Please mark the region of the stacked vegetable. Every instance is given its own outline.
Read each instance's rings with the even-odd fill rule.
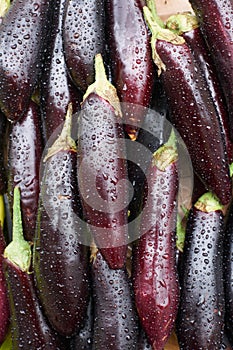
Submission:
[[[176,333],[180,349],[221,349],[233,347],[232,218],[232,191],[231,164],[233,160],[232,97],[233,48],[233,5],[231,0],[190,0],[194,12],[171,16],[165,23],[157,16],[155,0],[58,0],[50,1],[0,0],[0,143],[0,337],[1,349],[157,349],[164,349],[172,333]],[[194,188],[189,207],[179,202],[178,193],[182,189],[179,134],[188,149],[194,172]],[[170,126],[167,134],[155,136],[152,131],[155,124]],[[137,165],[132,155],[144,149],[148,150]]]

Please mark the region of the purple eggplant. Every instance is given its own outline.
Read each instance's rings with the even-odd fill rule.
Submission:
[[[49,27],[49,18],[50,2],[46,0],[37,0],[29,1],[15,0],[11,5],[0,26],[0,107],[10,121],[15,121],[20,119],[27,110],[33,93],[36,86],[41,67],[44,45]]]
[[[89,247],[81,244],[83,241],[81,235],[85,233],[85,227],[81,218],[81,206],[79,198],[77,181],[76,176],[76,162],[77,152],[75,142],[71,137],[72,113],[71,105],[69,105],[64,126],[60,135],[48,150],[46,154],[43,158],[44,166],[42,177],[36,230],[34,242],[33,259],[33,266],[36,285],[41,303],[45,314],[53,328],[61,334],[65,336],[70,336],[79,331],[83,325],[89,300]]]
[[[7,191],[7,145],[9,136],[10,124],[4,114],[0,112],[0,194],[5,194]]]
[[[33,241],[35,232],[40,186],[40,165],[44,144],[42,132],[40,110],[36,103],[35,104],[32,100],[27,111],[19,121],[11,125],[8,147],[8,193],[10,209],[12,213],[13,197],[13,190],[15,186],[19,186],[21,193],[21,202],[23,226],[24,235],[27,240]]]
[[[110,269],[99,250],[93,248],[91,257],[92,259],[92,280],[93,286],[94,316],[93,350],[99,350],[103,349],[114,350],[130,350],[137,349],[138,337],[139,333],[137,312],[135,307],[132,286],[125,266],[121,269]]]
[[[7,283],[11,316],[12,349],[18,349],[22,348],[26,350],[35,350],[39,349],[56,350],[66,348],[64,340],[53,330],[49,327],[47,321],[42,312],[40,304],[35,291],[33,280],[33,273],[31,270],[31,244],[23,238],[22,222],[20,208],[20,192],[19,188],[15,187],[14,192],[13,225],[13,239],[4,251],[4,256],[3,265]]]
[[[64,16],[63,33],[64,50],[67,67],[72,78],[77,87],[84,93],[85,93],[89,85],[93,83],[95,78],[94,61],[95,55],[99,53],[104,57],[105,49],[105,19],[104,0],[73,0],[67,2]]]
[[[209,90],[205,79],[200,69],[192,54],[191,50],[182,37],[178,36],[169,30],[160,27],[146,6],[144,8],[144,14],[149,26],[153,33],[151,41],[154,61],[158,67],[167,97],[169,110],[169,118],[180,134],[189,152],[194,170],[204,183],[207,189],[215,193],[219,198],[223,204],[228,204],[231,198],[232,190],[232,182],[230,176],[229,166],[224,139],[216,110]]]
[[[189,0],[190,3],[199,21],[200,27],[208,47],[210,53],[216,68],[217,73],[223,90],[224,92],[228,109],[230,124],[229,122],[231,136],[233,139],[233,110],[232,106],[233,96],[232,84],[233,76],[233,26],[232,27],[233,19],[233,4],[232,0]]]
[[[195,15],[185,12],[187,13],[180,13],[176,15],[170,16],[166,22],[166,26],[170,29],[175,31],[178,35],[182,35],[187,43],[191,49],[195,59],[200,66],[202,72],[205,78],[211,94],[216,110],[220,123],[226,146],[229,164],[233,159],[233,144],[230,136],[230,129],[228,111],[227,112],[225,97],[223,93],[222,88],[218,79],[216,67],[214,65],[212,57],[210,56],[209,49],[206,44],[202,33],[199,26],[197,17]]]
[[[145,188],[144,207],[142,214],[140,226],[140,237],[133,251],[132,274],[136,305],[138,312],[140,321],[152,348],[158,350],[163,349],[174,327],[179,303],[179,286],[176,262],[175,236],[176,232],[177,201],[178,187],[178,171],[177,167],[178,155],[175,144],[173,131],[168,141],[154,153],[149,167],[147,173],[147,188]]]
[[[192,207],[189,213],[186,229],[186,234],[181,266],[180,267],[180,279],[181,289],[180,302],[176,325],[176,329],[179,345],[181,349],[189,350],[219,350],[223,341],[224,321],[225,310],[224,299],[223,268],[223,250],[224,224],[223,207],[215,196],[210,192],[206,192]]]
[[[119,102],[114,86],[107,79],[101,55],[97,54],[95,59],[96,75],[96,81],[88,88],[83,101],[79,121],[78,129],[79,133],[78,144],[78,181],[85,218],[94,237],[95,242],[111,268],[122,268],[126,261],[128,233],[127,222],[128,190],[127,181],[126,154],[123,127]]]
[[[106,20],[107,40],[110,59],[110,64],[113,83],[117,90],[120,101],[124,103],[122,106],[125,125],[125,130],[133,140],[137,137],[137,131],[142,123],[144,115],[142,110],[142,106],[148,108],[150,105],[155,74],[155,70],[150,58],[151,54],[150,40],[141,9],[142,5],[141,1],[137,0],[130,0],[126,2],[125,0],[106,0]]]
[[[46,48],[46,56],[44,60],[44,67],[41,75],[40,84],[40,98],[43,121],[44,121],[44,132],[47,141],[56,129],[58,133],[59,128],[64,122],[67,108],[69,103],[72,102],[73,112],[74,113],[80,109],[80,105],[81,97],[79,92],[69,78],[65,61],[62,34],[65,7],[68,1],[66,0],[56,0],[53,6],[53,16],[51,16],[52,26],[49,43]]]

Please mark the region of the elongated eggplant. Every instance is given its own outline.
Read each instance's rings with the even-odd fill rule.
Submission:
[[[35,234],[36,221],[40,188],[40,180],[39,175],[40,169],[40,165],[44,144],[41,125],[41,119],[40,110],[36,103],[31,101],[28,110],[18,122],[12,124],[9,137],[8,152],[8,193],[10,209],[12,213],[13,199],[13,190],[15,186],[19,186],[21,193],[21,205],[22,209],[23,231],[26,239],[32,241]]]
[[[13,241],[4,249],[4,261],[3,259],[4,270],[7,282],[11,315],[12,350],[16,350],[22,348],[26,350],[47,349],[61,350],[65,348],[65,340],[59,337],[57,333],[49,327],[45,318],[42,313],[40,304],[36,295],[33,280],[33,274],[31,270],[31,244],[25,240],[23,236],[22,222],[20,208],[20,192],[19,188],[15,187],[14,192],[14,205],[13,228]]]
[[[127,181],[126,156],[125,144],[121,114],[121,110],[114,86],[107,80],[103,63],[102,56],[98,54],[95,59],[96,75],[96,82],[90,86],[85,94],[79,119],[78,158],[78,180],[81,198],[84,211],[84,216],[88,223],[96,244],[111,268],[119,268],[123,267],[126,260],[128,232],[127,223],[128,190]]]
[[[86,311],[89,300],[89,248],[80,243],[85,227],[81,225],[81,207],[78,192],[76,176],[76,158],[77,154],[75,142],[70,135],[71,132],[72,112],[71,104],[69,107],[64,126],[60,135],[49,149],[43,159],[44,166],[38,212],[36,232],[34,241],[33,260],[33,266],[36,284],[44,312],[53,328],[63,335],[70,336],[79,330],[82,326],[86,315]]]
[[[120,101],[124,103],[122,107],[125,124],[125,130],[133,140],[137,137],[137,131],[143,120],[144,115],[141,106],[149,107],[152,95],[155,74],[155,70],[150,59],[151,53],[150,40],[141,9],[142,3],[138,0],[130,0],[126,2],[123,0],[106,0],[106,19],[107,23],[106,27],[110,59],[110,64],[113,80],[113,84],[116,88],[119,96]],[[136,107],[140,105],[139,111]]]
[[[199,65],[208,85],[219,119],[223,136],[225,141],[229,164],[232,162],[233,152],[233,144],[230,135],[230,129],[228,113],[226,105],[225,97],[223,93],[222,88],[218,79],[215,65],[214,65],[212,57],[209,53],[209,49],[206,44],[202,33],[196,16],[190,13],[180,13],[169,17],[166,22],[166,26],[170,29],[175,31],[178,35],[182,35],[187,43],[190,47],[194,56],[194,57]]]
[[[174,326],[179,302],[179,287],[176,263],[175,236],[176,227],[178,182],[178,175],[177,164],[178,156],[174,141],[174,134],[172,133],[170,139],[154,153],[147,174],[147,193],[145,190],[144,203],[144,207],[141,220],[140,231],[140,237],[133,251],[133,259],[132,268],[133,284],[136,304],[140,320],[143,328],[153,349],[163,349],[171,333]]]
[[[211,193],[207,192],[195,203],[189,213],[186,231],[186,236],[180,271],[181,295],[176,329],[180,348],[187,350],[209,350],[220,349],[223,338],[225,309],[224,300],[223,269],[223,248],[224,226],[223,207],[215,196]]]
[[[9,130],[10,130],[8,121],[4,114],[0,112],[0,194],[5,194],[7,191],[7,160],[6,162],[7,156],[7,145],[9,134]]]
[[[135,307],[132,286],[125,266],[121,269],[110,269],[108,265],[100,252],[93,248],[91,257],[92,259],[92,274],[93,290],[94,312],[94,325],[93,346],[93,350],[109,349],[110,350],[130,350],[137,349],[138,335],[139,333],[137,312]]]
[[[72,78],[77,87],[84,93],[85,93],[89,85],[93,83],[95,78],[94,61],[95,55],[99,53],[104,57],[105,49],[105,19],[104,0],[98,0],[93,1],[86,0],[73,0],[67,2],[64,16],[63,35],[64,49],[67,67]]]
[[[186,145],[190,155],[194,170],[204,183],[209,191],[213,191],[219,198],[224,205],[230,202],[232,190],[232,182],[230,176],[228,160],[221,128],[214,104],[206,82],[203,76],[199,66],[194,59],[191,50],[182,37],[178,36],[167,29],[161,28],[154,19],[147,7],[144,7],[145,17],[153,34],[152,41],[153,59],[159,69],[168,100],[169,112],[169,117],[181,136]]]
[[[229,123],[231,135],[233,139],[233,129],[232,125],[233,117],[233,110],[232,106],[233,96],[232,86],[233,74],[232,76],[233,68],[233,25],[232,27],[233,19],[233,4],[231,0],[190,0],[190,3],[199,20],[200,27],[207,44],[210,53],[215,64],[217,73],[223,89],[227,103],[230,123]]]
[[[15,0],[11,5],[8,11],[4,17],[0,26],[0,108],[10,121],[14,121],[19,120],[28,108],[31,97],[37,83],[38,76],[41,66],[43,47],[50,24],[48,18],[50,6],[50,2],[46,0],[37,0],[29,1]]]
[[[55,130],[63,125],[65,118],[67,108],[69,103],[72,102],[73,109],[73,113],[80,109],[80,104],[81,98],[80,94],[71,81],[68,75],[65,61],[62,35],[64,14],[64,13],[67,0],[56,0],[53,6],[53,16],[51,16],[52,26],[49,43],[46,48],[47,49],[46,56],[44,60],[44,67],[41,75],[40,84],[40,98],[43,121],[44,121],[44,131],[46,140],[48,140]]]

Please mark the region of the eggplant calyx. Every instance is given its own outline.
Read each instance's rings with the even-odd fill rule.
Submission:
[[[172,128],[172,131],[168,141],[157,150],[153,155],[152,165],[157,167],[160,171],[165,171],[167,167],[178,160],[178,154],[176,146],[176,139],[174,130]]]
[[[96,54],[95,59],[95,82],[88,87],[86,92],[83,97],[83,101],[92,93],[94,93],[101,97],[105,100],[114,108],[116,115],[122,117],[122,113],[120,105],[120,102],[118,97],[116,88],[111,84],[107,77],[103,61],[102,56],[101,54]]]
[[[229,166],[230,176],[232,179],[233,175],[233,164],[232,162]]]
[[[155,0],[146,0],[146,6],[148,7],[156,21],[162,28],[165,28],[165,25],[161,18],[158,16]]]
[[[13,239],[4,250],[4,257],[10,261],[18,267],[24,272],[30,273],[29,272],[31,264],[31,242],[26,241],[24,238],[23,232],[22,219],[20,203],[20,191],[18,187],[15,187],[14,190],[13,214],[13,229],[12,235]]]
[[[223,212],[224,208],[219,199],[211,192],[207,192],[201,196],[195,204],[195,208],[203,212],[208,213],[220,210],[221,211]]]
[[[90,247],[90,262],[93,263],[95,262],[97,256],[98,250],[99,250],[94,242],[93,241]]]
[[[1,19],[5,16],[7,12],[10,7],[11,3],[10,0],[1,0],[0,5],[0,22],[1,24]]]
[[[183,37],[177,35],[177,34],[170,30],[166,28],[161,27],[156,19],[153,15],[152,13],[147,6],[143,6],[143,12],[145,20],[152,34],[151,41],[152,54],[152,58],[155,64],[158,68],[158,75],[160,75],[163,71],[167,70],[165,65],[162,61],[156,49],[156,44],[157,40],[161,40],[164,41],[169,42],[176,45],[181,45],[185,43],[185,41]]]
[[[3,195],[0,195],[0,227],[4,228],[2,227],[4,226],[5,212],[4,197]]]
[[[199,27],[199,25],[198,20],[196,16],[190,12],[182,12],[184,13],[180,13],[173,15],[172,15],[167,19],[166,23],[166,27],[178,35],[182,35],[183,33],[188,32],[195,29]]]
[[[48,150],[47,154],[44,158],[43,161],[45,162],[51,157],[57,153],[61,151],[65,151],[67,150],[75,152],[77,152],[77,148],[75,142],[72,138],[71,136],[72,122],[72,105],[73,104],[69,103],[65,120],[61,133],[50,148]]]

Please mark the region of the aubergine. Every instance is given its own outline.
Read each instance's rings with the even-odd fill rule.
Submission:
[[[50,26],[49,18],[51,2],[44,0],[29,1],[25,0],[14,0],[8,11],[4,17],[0,26],[0,107],[3,112],[10,121],[14,122],[20,119],[27,110],[33,93],[35,89],[41,69],[44,46],[47,40],[47,37]]]
[[[61,133],[56,140],[47,151],[43,158],[44,167],[42,173],[41,189],[39,201],[36,231],[33,248],[33,267],[35,278],[35,282],[39,297],[45,314],[53,328],[63,336],[71,336],[80,330],[83,325],[89,300],[90,290],[89,261],[89,247],[83,244],[82,235],[85,234],[85,226],[82,220],[82,213],[76,177],[76,163],[77,151],[75,143],[71,137],[72,115],[72,106],[69,105],[64,126]]]
[[[191,350],[220,350],[222,343],[225,323],[224,319],[225,315],[225,304],[223,274],[223,253],[224,223],[223,206],[219,201],[211,192],[207,192],[193,205],[189,213],[186,229],[186,234],[184,248],[179,272],[181,289],[179,309],[176,324],[176,331],[180,349]]]

